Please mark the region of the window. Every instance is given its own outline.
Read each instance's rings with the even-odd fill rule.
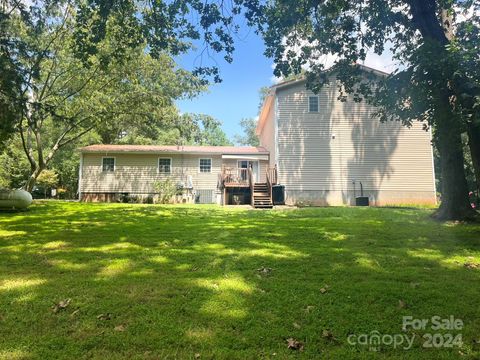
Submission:
[[[158,171],[159,173],[170,174],[171,172],[171,159],[169,158],[159,158],[158,163]]]
[[[211,159],[200,159],[199,162],[199,171],[203,173],[210,173],[211,171]]]
[[[104,157],[102,160],[102,171],[105,172],[114,172],[115,168],[115,158],[111,157]]]
[[[318,112],[319,110],[319,100],[318,96],[309,96],[309,104],[308,102],[309,108],[309,112]]]

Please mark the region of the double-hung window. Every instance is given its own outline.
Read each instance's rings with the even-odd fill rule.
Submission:
[[[105,172],[114,172],[115,168],[115,158],[113,157],[103,157],[102,160],[102,171]]]
[[[199,160],[199,172],[204,173],[209,173],[211,172],[212,160],[208,158],[204,158]]]
[[[159,158],[158,163],[158,172],[164,174],[170,174],[171,172],[171,158]]]
[[[320,112],[319,111],[319,100],[318,96],[309,96],[308,101],[308,111],[312,113]]]

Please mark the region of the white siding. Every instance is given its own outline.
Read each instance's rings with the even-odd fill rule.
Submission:
[[[164,154],[160,155],[152,154],[108,154],[108,157],[115,157],[116,161],[115,166],[115,171],[110,173],[106,172],[102,172],[102,157],[107,155],[101,154],[84,153],[83,157],[82,186],[82,193],[89,193],[123,192],[134,193],[153,193],[153,183],[158,180],[170,177],[176,182],[181,181],[186,182],[187,176],[192,175],[194,189],[213,190],[217,189],[217,178],[221,168],[222,158],[218,155],[192,155]],[[158,173],[158,157],[166,157],[172,159],[172,170],[171,175]],[[212,173],[199,173],[199,158],[212,158]]]
[[[388,194],[395,194],[395,202],[399,202],[398,192],[404,193],[405,202],[434,202],[434,184],[430,135],[422,129],[422,124],[416,122],[410,130],[399,123],[381,123],[371,116],[373,108],[365,103],[356,103],[351,100],[344,102],[337,100],[338,92],[334,84],[324,87],[319,95],[319,113],[308,113],[308,95],[315,95],[306,89],[304,82],[277,90],[278,104],[277,112],[278,130],[278,167],[280,183],[286,185],[287,192],[314,191],[333,198],[325,202],[335,204],[348,202],[346,194],[353,190],[352,180],[361,181],[366,191],[370,191],[387,200],[377,202],[388,203]],[[267,146],[272,129],[266,127],[261,137],[263,146]]]

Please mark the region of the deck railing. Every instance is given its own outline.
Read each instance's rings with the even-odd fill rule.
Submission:
[[[222,186],[232,185],[249,187],[252,181],[251,174],[251,169],[247,168],[242,168],[222,166],[221,181]]]

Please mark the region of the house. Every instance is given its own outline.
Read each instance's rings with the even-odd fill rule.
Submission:
[[[90,145],[80,149],[79,196],[82,201],[117,201],[123,196],[147,197],[154,195],[154,183],[168,178],[173,180],[185,196],[184,200],[189,201],[189,195],[196,203],[218,203],[229,204],[252,203],[250,189],[256,184],[261,187],[264,183],[270,161],[268,151],[262,147],[206,146],[161,146],[139,145]],[[264,206],[272,207],[268,200]],[[259,200],[257,197],[257,206],[262,207]]]
[[[409,129],[398,122],[382,123],[371,115],[375,108],[363,102],[355,102],[350,98],[345,102],[338,100],[338,89],[333,73],[329,82],[317,95],[307,89],[305,79],[289,81],[273,86],[263,105],[256,130],[261,146],[270,152],[270,166],[276,165],[279,183],[285,185],[287,204],[304,203],[319,205],[355,205],[355,199],[363,193],[372,205],[419,204],[436,204],[436,195],[431,134],[423,129],[422,123],[416,122]],[[364,70],[383,76],[378,71],[362,66]]]
[[[81,148],[81,162],[79,180],[80,199],[86,201],[113,201],[124,195],[145,197],[154,195],[153,183],[168,178],[173,179],[183,194],[185,202],[193,199],[196,203],[251,204],[256,207],[272,207],[275,194],[283,195],[287,204],[338,205],[354,205],[358,200],[373,205],[436,204],[436,195],[431,136],[418,122],[408,129],[397,122],[381,123],[371,115],[375,109],[364,102],[340,101],[334,77],[317,95],[307,89],[305,79],[283,82],[272,87],[263,104],[256,131],[260,141],[260,147],[104,145],[93,145]]]

